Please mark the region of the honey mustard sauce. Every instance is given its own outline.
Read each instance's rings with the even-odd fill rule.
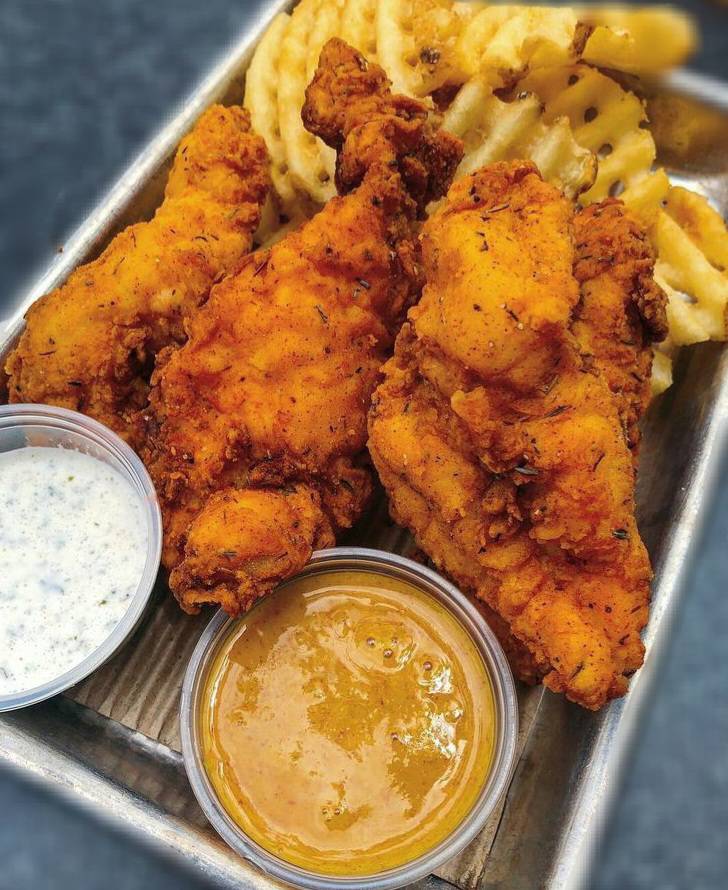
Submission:
[[[372,571],[328,571],[292,580],[233,625],[212,662],[203,696],[201,736],[205,768],[224,808],[249,837],[281,859],[324,875],[370,875],[412,861],[447,837],[471,810],[488,776],[494,752],[495,710],[490,677],[473,640],[452,614],[430,596],[413,585]]]

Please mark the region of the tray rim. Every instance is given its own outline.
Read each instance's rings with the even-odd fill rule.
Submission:
[[[232,890],[277,890],[282,886],[242,859],[235,861],[227,854],[227,850],[207,843],[194,845],[190,841],[194,837],[189,826],[159,807],[49,745],[41,742],[18,727],[0,724],[0,764],[25,780],[55,794],[72,805],[91,813],[104,824],[170,860],[183,869],[191,870],[220,886]]]
[[[657,679],[673,622],[714,499],[703,494],[711,491],[728,445],[728,352],[724,351],[712,412],[700,441],[690,490],[684,493],[679,519],[669,531],[661,573],[660,597],[654,604],[645,638],[650,656],[633,680],[627,697],[608,706],[602,718],[561,836],[551,872],[543,883],[552,890],[579,890],[587,885],[601,835],[612,809],[633,746],[642,713]],[[281,886],[241,859],[231,870],[230,859],[209,844],[195,848],[184,838],[189,829],[168,813],[23,730],[0,719],[0,761],[31,780],[41,781],[72,801],[92,808],[94,813],[145,843],[156,842],[155,848],[183,860],[223,887],[270,888]],[[292,0],[266,0],[252,20],[131,163],[66,242],[63,250],[28,288],[9,319],[0,322],[0,357],[22,330],[24,313],[37,298],[59,285],[102,239],[123,213],[135,194],[149,182],[202,111],[218,98],[247,65],[251,51],[274,16],[296,5]],[[687,95],[728,114],[728,83],[687,69],[674,72],[663,81],[668,89]]]

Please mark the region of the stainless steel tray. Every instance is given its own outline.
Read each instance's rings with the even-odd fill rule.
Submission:
[[[574,890],[585,885],[597,842],[614,798],[638,723],[658,672],[671,621],[691,567],[728,433],[728,350],[712,343],[685,350],[676,366],[676,384],[652,406],[647,418],[638,497],[640,525],[656,570],[645,665],[634,678],[628,696],[594,716],[541,689],[519,690],[522,722],[519,765],[504,804],[478,839],[456,860],[419,886],[438,887]],[[122,652],[68,695],[0,718],[0,762],[46,783],[225,887],[272,888],[277,884],[231,853],[209,828],[190,792],[179,752],[177,705],[185,664],[208,616],[184,616],[162,586],[142,626]],[[66,245],[64,251],[16,305],[0,305],[0,315],[13,314],[4,332],[0,321],[0,364],[22,329],[22,314],[35,299],[60,284],[77,265],[94,257],[118,229],[149,214],[160,200],[169,160],[178,141],[205,107],[214,101],[237,102],[241,100],[245,72],[255,43],[274,14],[291,6],[289,0],[272,0],[171,120],[150,143]],[[720,138],[694,156],[670,157],[674,177],[703,189],[725,216],[728,211],[728,139]],[[715,111],[719,129],[728,130],[728,86],[684,71],[656,89],[674,90]],[[412,546],[408,536],[392,525],[383,504],[348,540],[405,552]]]

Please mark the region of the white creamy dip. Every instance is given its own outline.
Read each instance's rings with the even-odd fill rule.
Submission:
[[[25,691],[58,677],[87,657],[109,636],[124,615],[142,577],[147,551],[147,525],[142,501],[128,480],[102,461],[70,449],[47,447],[27,447],[0,454],[0,696]]]

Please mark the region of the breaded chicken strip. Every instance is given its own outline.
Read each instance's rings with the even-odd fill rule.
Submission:
[[[600,327],[589,322],[590,301],[601,286],[610,291],[613,312],[622,315],[642,305],[637,292],[648,276],[649,252],[641,275],[630,277],[620,263],[635,246],[621,210],[606,209],[614,224],[615,267],[590,277],[583,266],[579,282],[574,275],[573,207],[540,177],[532,163],[494,164],[455,184],[445,205],[425,225],[422,239],[426,284],[421,302],[411,311],[375,396],[370,419],[370,451],[389,496],[394,519],[411,528],[420,547],[464,588],[477,594],[502,619],[496,626],[520,674],[529,681],[538,680],[591,709],[626,691],[629,676],[642,662],[640,632],[647,619],[651,567],[634,519],[634,466],[622,423],[627,397],[613,391],[597,365],[608,366],[609,354],[600,346],[587,361],[579,340],[598,342]],[[655,290],[649,304],[656,317],[665,309]],[[577,317],[582,324],[578,341],[573,330]]]
[[[366,416],[381,363],[390,351],[395,332],[422,285],[416,254],[415,222],[426,202],[444,193],[461,155],[458,139],[432,131],[422,104],[390,94],[385,74],[341,41],[326,44],[302,114],[308,128],[339,149],[338,187],[349,195],[335,198],[313,220],[272,247],[245,260],[234,274],[214,288],[208,302],[188,321],[188,342],[155,372],[145,457],[161,497],[166,531],[164,563],[171,570],[170,585],[184,609],[194,612],[204,603],[218,603],[235,614],[304,566],[314,548],[333,545],[337,531],[350,526],[364,510],[372,488],[370,472],[361,459],[366,442]]]
[[[585,361],[593,361],[615,395],[628,442],[636,457],[640,438],[639,421],[649,402],[651,390],[652,344],[665,338],[667,334],[664,294],[653,279],[654,256],[645,232],[618,199],[609,199],[601,203],[592,205],[576,214],[574,224],[576,258],[574,274],[581,287],[581,298],[571,325]]]
[[[151,221],[134,224],[117,235],[97,260],[77,269],[63,286],[38,300],[27,313],[25,331],[7,363],[9,397],[12,402],[41,402],[79,410],[105,423],[135,445],[133,413],[146,405],[148,383],[156,356],[161,349],[185,341],[183,319],[207,297],[211,286],[249,251],[268,188],[268,162],[264,142],[250,131],[248,114],[240,108],[215,106],[204,113],[191,133],[181,142],[167,182],[164,201]]]

